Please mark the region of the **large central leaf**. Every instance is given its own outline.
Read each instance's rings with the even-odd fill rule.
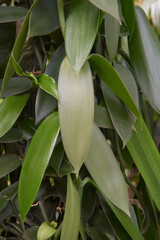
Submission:
[[[98,28],[99,22],[99,10],[86,0],[80,0],[78,1],[72,0],[70,6],[67,19],[66,22],[65,43],[66,50],[67,56],[72,67],[76,73],[78,73],[86,60],[87,57],[90,52],[94,42]]]
[[[62,63],[60,70],[58,84],[59,98],[60,96],[59,110],[60,124],[63,144],[67,155],[69,160],[77,173],[85,160],[89,150],[91,139],[93,123],[94,113],[94,101],[93,84],[91,70],[88,62],[85,63],[80,72],[78,77],[74,72],[71,67],[66,57]]]

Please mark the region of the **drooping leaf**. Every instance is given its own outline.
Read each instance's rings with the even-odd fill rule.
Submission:
[[[92,5],[92,4],[85,0],[81,0],[77,1],[72,0],[69,9],[68,15],[66,21],[65,42],[66,53],[69,61],[74,71],[78,74],[83,65],[87,58],[88,54],[89,54],[94,43],[98,28],[99,22],[99,10]]]
[[[121,4],[122,13],[125,20],[128,28],[129,30],[129,39],[131,39],[134,31],[135,23],[135,12],[134,1],[132,0],[120,0]]]
[[[74,185],[70,176],[71,175],[67,175],[67,197],[66,202],[65,213],[63,221],[61,236],[60,240],[77,240],[78,238],[79,229],[80,221],[80,199],[77,191]]]
[[[110,63],[103,57],[97,54],[90,55],[89,60],[89,61],[99,77],[103,80],[114,93],[125,103],[128,108],[138,119],[141,123],[141,117],[139,112],[131,96],[128,91],[123,82]]]
[[[35,7],[32,12],[30,17],[29,28],[29,37],[45,35],[50,33],[57,29],[59,26],[59,22],[57,4],[57,0],[39,0],[39,2]]]
[[[1,165],[0,172],[0,178],[1,178],[6,175],[18,168],[21,164],[21,161],[20,161],[18,156],[16,155],[4,155],[0,156],[0,167]]]
[[[12,53],[8,61],[8,63],[5,72],[2,86],[1,91],[1,95],[2,95],[12,75],[14,71],[13,63],[12,59],[12,55],[14,56],[16,61],[19,61],[21,54],[24,43],[25,42],[28,30],[28,27],[30,15],[32,11],[32,10],[39,0],[35,0],[27,14],[24,21],[21,29],[19,33],[13,48]]]
[[[94,117],[94,121],[96,124],[98,126],[103,128],[107,128],[112,129],[113,127],[112,120],[111,122],[110,116],[108,112],[107,108],[101,106],[95,105]]]
[[[0,143],[10,143],[20,141],[23,139],[23,135],[21,131],[17,128],[11,128],[6,134],[1,137],[0,138]]]
[[[91,139],[93,123],[94,113],[94,103],[93,84],[91,71],[88,62],[85,63],[78,76],[75,73],[72,69],[70,64],[66,57],[62,63],[60,70],[58,84],[58,88],[60,100],[59,107],[59,112],[61,131],[64,148],[69,160],[74,168],[76,172],[78,172],[86,157],[88,153],[89,148]]]
[[[94,123],[92,138],[92,140],[90,148],[85,164],[90,174],[96,183],[104,194],[113,204],[121,209],[130,216],[129,210],[128,195],[126,185],[121,172],[118,165],[116,161],[116,159],[112,151],[105,138],[97,126]]]
[[[42,179],[50,158],[55,145],[56,140],[59,132],[59,123],[58,116],[57,112],[55,112],[45,119],[36,132],[32,140],[25,156],[24,162],[22,168],[20,176],[18,194],[18,203],[22,221],[23,221],[35,198],[41,183]]]
[[[120,22],[120,19],[118,11],[118,5],[117,0],[106,0],[108,1],[104,0],[89,0],[90,2],[103,11],[109,14],[115,18],[116,20]]]
[[[137,107],[139,110],[139,98],[137,85],[134,77],[130,70],[126,67],[120,64],[118,64],[114,63],[114,67],[121,78],[128,91],[129,92]]]
[[[123,146],[125,146],[128,141],[130,140],[132,133],[132,125],[131,120],[123,104],[119,98],[115,95],[111,89],[109,89],[102,81],[102,88],[104,99],[110,115],[113,125],[115,129],[121,138],[123,142]]]
[[[160,156],[151,136],[143,120],[142,126],[142,130],[137,121],[136,125],[135,125],[137,132],[138,133],[134,132],[133,131],[131,140],[128,142],[127,146],[130,153],[134,161],[144,180],[153,198],[159,210],[160,208],[160,202],[159,193],[157,190],[160,186],[160,173],[159,175],[160,169]]]
[[[36,99],[35,111],[36,123],[37,123],[40,121],[54,110],[56,109],[57,105],[57,101],[51,96],[42,90],[40,89],[39,88]],[[65,56],[65,52],[64,45],[63,43],[55,52],[53,55],[53,56],[46,69],[45,74],[46,74],[54,78],[56,82],[58,81],[59,69],[62,61]]]
[[[1,121],[0,128],[0,137],[1,137],[10,130],[11,127],[13,126],[21,112],[25,105],[28,99],[29,95],[27,94],[22,94],[24,95],[11,96],[6,98],[0,102],[0,123]]]
[[[57,230],[53,228],[50,224],[51,223],[45,222],[43,222],[40,226],[37,233],[37,240],[42,240],[47,239],[54,235]]]
[[[117,53],[118,45],[120,30],[120,23],[115,20],[115,18],[108,14],[106,14],[105,17],[105,35],[107,46],[107,51],[108,51],[110,63],[111,61],[112,63],[115,58]]]
[[[3,23],[16,21],[24,18],[25,17],[27,13],[27,9],[19,7],[15,7],[5,6],[6,7],[0,6],[0,23]]]
[[[2,97],[6,97],[19,94],[27,91],[31,89],[32,85],[32,83],[29,79],[22,77],[14,77],[12,78],[11,78],[5,90],[2,95]],[[2,79],[0,79],[0,89],[2,85]]]
[[[152,106],[157,112],[160,112],[160,97],[159,99],[160,85],[159,78],[160,74],[160,70],[159,66],[160,62],[159,56],[160,52],[160,47],[159,40],[148,20],[147,17],[141,8],[137,7],[136,8],[136,21],[135,30],[132,39],[129,44],[130,55],[132,64],[137,78],[138,83],[144,95],[149,102]]]
[[[51,77],[45,74],[40,74],[40,76],[39,74],[37,78],[38,82],[38,83],[41,89],[45,91],[54,97],[58,100],[59,100],[57,85],[54,79]]]

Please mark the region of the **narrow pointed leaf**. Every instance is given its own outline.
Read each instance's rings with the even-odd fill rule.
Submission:
[[[45,35],[50,33],[57,29],[59,26],[59,22],[57,4],[57,0],[39,0],[39,3],[36,5],[31,14],[29,24],[29,37]]]
[[[129,39],[131,39],[134,31],[135,23],[135,12],[134,1],[132,0],[120,0],[121,3],[122,13],[127,25],[127,26],[129,30]]]
[[[85,164],[90,174],[98,186],[107,198],[115,205],[129,215],[130,215],[129,210],[129,206],[127,188],[121,172],[115,157],[112,151],[105,138],[97,126],[94,123],[92,138],[92,140],[90,148],[89,153],[85,162]]]
[[[39,74],[37,78],[38,82],[38,83],[41,89],[45,91],[54,97],[58,100],[59,100],[58,91],[57,85],[54,79],[51,77],[45,74],[40,74],[40,76]]]
[[[65,41],[66,53],[69,61],[72,67],[77,74],[80,70],[87,58],[87,57],[90,52],[94,42],[97,33],[99,22],[99,10],[86,0],[82,0],[76,1],[72,0],[69,9],[68,16],[66,22]]]
[[[0,167],[1,165],[0,172],[0,178],[1,178],[6,175],[18,168],[21,164],[21,161],[20,161],[18,156],[16,155],[4,155],[3,157],[3,154],[0,158]]]
[[[136,21],[135,30],[133,35],[132,40],[129,44],[130,55],[134,70],[135,71],[138,83],[144,95],[149,102],[152,106],[157,112],[160,112],[160,100],[159,96],[160,88],[160,83],[159,79],[160,73],[160,57],[159,59],[160,51],[160,47],[159,40],[154,30],[150,24],[147,17],[141,8],[137,7],[136,8]]]
[[[51,225],[47,222],[43,222],[40,226],[37,233],[37,240],[41,240],[48,239],[55,234],[57,230],[50,226]]]
[[[1,93],[1,95],[4,91],[11,77],[14,72],[13,62],[12,59],[12,54],[17,62],[18,61],[19,61],[21,54],[23,46],[27,36],[29,20],[30,16],[32,10],[39,0],[35,0],[27,14],[24,21],[21,29],[19,33],[13,48],[12,53],[9,59],[5,72],[2,86]]]
[[[78,238],[79,229],[80,223],[80,199],[77,191],[74,185],[70,176],[69,174],[67,177],[67,197],[66,202],[65,213],[63,221],[62,231],[60,240],[77,240]]]
[[[60,70],[58,84],[59,98],[60,96],[59,110],[60,124],[61,128],[62,140],[65,150],[69,160],[77,173],[85,160],[89,150],[91,139],[93,123],[94,113],[94,101],[93,84],[91,70],[88,62],[85,63],[78,76],[74,72],[71,67],[66,57],[62,63]]]
[[[135,125],[137,132],[133,132],[131,140],[128,142],[127,146],[130,153],[145,182],[159,210],[160,208],[160,201],[159,192],[156,190],[160,188],[160,173],[159,175],[160,169],[160,156],[151,136],[144,122],[143,122],[142,126],[142,130],[138,122]]]
[[[19,7],[14,7],[6,6],[4,7],[0,6],[0,23],[3,23],[15,21],[22,19],[26,16],[27,12],[27,9]]]
[[[29,95],[30,94],[22,94],[24,95],[11,96],[6,98],[0,102],[0,137],[1,137],[10,130],[11,127],[13,126],[21,112],[25,105],[28,99]]]
[[[123,104],[119,98],[114,94],[112,90],[110,90],[102,81],[102,88],[104,99],[110,115],[113,125],[115,129],[119,135],[123,142],[123,146],[125,146],[128,141],[130,140],[132,133],[132,125],[131,120]]]
[[[35,198],[41,183],[45,171],[52,153],[56,142],[59,131],[59,121],[57,112],[55,112],[48,117],[47,117],[39,127],[32,139],[32,140],[25,156],[24,162],[22,168],[20,176],[18,194],[18,204],[21,216],[22,221],[24,221],[24,219],[32,204]]]
[[[105,17],[105,36],[107,44],[107,49],[108,51],[110,63],[111,61],[112,63],[115,58],[117,53],[118,45],[120,30],[120,23],[116,21],[114,17],[113,17],[108,14],[106,14]]]
[[[89,61],[96,72],[100,79],[102,79],[115,94],[125,103],[128,108],[138,119],[141,123],[141,117],[139,112],[132,98],[124,84],[120,77],[110,63],[103,57],[97,54],[90,55],[89,60]]]
[[[118,9],[118,5],[117,0],[106,0],[108,1],[104,0],[89,0],[90,2],[103,11],[109,14],[115,18],[116,20],[120,22],[120,19]]]

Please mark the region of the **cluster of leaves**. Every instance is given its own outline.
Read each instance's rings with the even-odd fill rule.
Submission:
[[[154,141],[159,141],[158,133],[160,105],[160,83],[159,79],[160,73],[159,62],[160,44],[155,32],[143,10],[139,7],[135,7],[133,0],[73,0],[69,1],[57,0],[13,1],[3,0],[0,6],[0,82],[1,89],[0,108],[0,227],[1,239],[75,240],[130,239],[136,240],[151,239],[160,240],[158,217],[160,209],[160,156]]]

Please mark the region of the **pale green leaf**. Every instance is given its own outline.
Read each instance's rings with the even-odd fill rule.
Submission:
[[[62,63],[60,70],[58,84],[58,88],[60,100],[59,107],[59,114],[61,130],[62,137],[62,141],[67,155],[69,160],[74,168],[77,173],[85,160],[88,153],[91,140],[92,131],[94,114],[94,101],[93,84],[91,70],[88,62],[86,62],[78,75],[76,75],[68,61],[66,57]]]
[[[107,198],[116,206],[121,209],[130,216],[129,209],[128,194],[126,184],[123,177],[115,157],[107,141],[97,126],[94,123],[92,138],[92,140],[90,148],[85,164],[90,174],[98,186]]]
[[[78,238],[79,229],[80,225],[80,199],[77,191],[74,185],[70,176],[69,174],[67,177],[67,197],[66,201],[65,212],[63,221],[61,237],[60,240],[77,240]]]
[[[37,233],[37,240],[46,240],[55,234],[57,230],[50,226],[50,223],[46,222],[43,222],[40,226]]]

